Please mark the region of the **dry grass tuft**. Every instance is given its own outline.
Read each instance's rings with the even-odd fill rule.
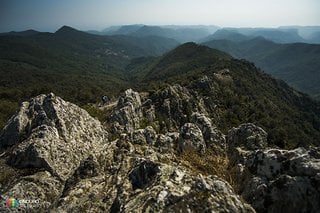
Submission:
[[[196,173],[200,173],[206,175],[215,175],[222,179],[227,181],[233,186],[237,186],[236,175],[236,171],[234,167],[230,167],[229,158],[225,152],[215,152],[212,150],[208,150],[203,154],[197,152],[193,150],[189,150],[180,154],[179,158],[182,164],[183,164],[192,170]]]

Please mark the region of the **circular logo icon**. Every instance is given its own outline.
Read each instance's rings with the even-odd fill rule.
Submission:
[[[7,207],[12,209],[15,208],[19,207],[19,201],[16,199],[12,197],[7,199],[6,200],[6,205]]]

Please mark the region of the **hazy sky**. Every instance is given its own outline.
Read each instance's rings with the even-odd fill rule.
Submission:
[[[320,0],[0,0],[0,31],[23,30],[32,28],[33,29],[45,31],[54,31],[62,25],[68,25],[83,30],[92,29],[96,29],[100,30],[111,25],[134,24],[164,25],[171,24],[186,24],[190,25],[194,24],[215,25],[226,27],[274,27],[286,25],[320,25]]]

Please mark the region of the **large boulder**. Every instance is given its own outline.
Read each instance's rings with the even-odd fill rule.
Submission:
[[[97,148],[96,144],[101,144],[107,142],[107,133],[99,122],[93,118],[84,110],[75,105],[65,101],[53,94],[41,95],[34,98],[28,102],[24,102],[18,113],[9,120],[0,137],[0,146],[2,150],[14,146],[9,155],[8,160],[9,165],[19,168],[43,168],[56,174],[63,179],[68,178],[73,171],[78,165],[80,161],[86,157]]]
[[[170,151],[174,150],[177,145],[177,144],[179,137],[179,133],[177,132],[169,132],[165,134],[159,134],[157,137],[155,145],[158,149],[158,150],[163,151]]]
[[[40,200],[44,204],[37,209],[49,208],[61,194],[65,187],[65,183],[72,177],[77,169],[82,168],[81,172],[83,173],[84,167],[93,167],[84,161],[90,156],[96,156],[104,152],[107,141],[107,133],[100,122],[91,117],[86,111],[71,103],[67,102],[51,93],[47,95],[40,95],[27,102],[22,103],[22,106],[16,114],[11,118],[6,126],[3,130],[0,137],[0,146],[3,153],[0,160],[6,162],[6,167],[16,168],[17,174],[21,174],[10,181],[10,187],[5,185],[9,183],[0,183],[5,186],[1,189],[3,196],[13,196],[19,199],[29,199]],[[93,172],[88,170],[86,174]],[[80,162],[85,162],[85,166]]]
[[[307,150],[303,148],[299,148],[292,150],[284,150],[274,149],[258,150],[251,153],[247,158],[245,165],[249,172],[243,177],[244,184],[242,185],[241,189],[243,197],[258,211],[265,212],[318,212],[320,208],[320,157],[312,154],[312,150]]]
[[[238,128],[234,128],[228,132],[227,140],[230,163],[236,170],[239,192],[247,202],[248,202],[259,212],[317,212],[320,208],[320,153],[318,149],[313,148],[307,149],[303,148],[299,148],[292,150],[272,149],[267,147],[267,134],[263,129],[252,124],[241,124]]]
[[[259,149],[267,147],[267,135],[266,131],[259,127],[251,123],[244,123],[246,124],[242,124],[237,128],[233,128],[228,132],[227,139],[228,143],[227,144],[229,148],[231,150],[236,147],[240,147],[246,150],[252,150]]]
[[[141,159],[139,163],[135,166],[129,175],[129,180],[132,186],[133,192],[129,189],[122,188],[121,193],[117,195],[112,206],[115,212],[129,212],[133,210],[140,212],[222,212],[255,212],[248,204],[241,201],[240,197],[235,194],[231,186],[225,181],[220,179],[215,176],[205,176],[193,174],[181,167],[172,166],[165,164],[159,164]],[[126,191],[126,196],[124,196],[124,191]]]
[[[121,132],[124,131],[128,132],[132,132],[140,127],[140,120],[142,116],[143,116],[141,107],[142,103],[141,102],[141,98],[138,92],[133,91],[132,89],[127,89],[129,90],[126,90],[124,95],[119,98],[117,106],[114,110],[112,114],[112,120],[113,122],[117,122],[119,125],[117,131]]]
[[[196,112],[191,115],[191,122],[197,125],[200,129],[207,146],[219,147],[225,149],[225,135],[216,128],[213,124],[210,118],[203,114]]]
[[[186,151],[194,151],[204,153],[206,150],[206,145],[201,131],[198,126],[192,123],[187,123],[181,127],[178,145],[179,151],[183,152]]]

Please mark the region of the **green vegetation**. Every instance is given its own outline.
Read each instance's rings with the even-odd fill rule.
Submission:
[[[294,90],[281,81],[276,80],[258,70],[253,64],[242,60],[233,59],[226,53],[193,43],[186,43],[158,58],[156,53],[162,52],[165,48],[160,51],[152,45],[140,44],[146,42],[156,43],[154,39],[164,42],[162,47],[170,48],[172,44],[158,38],[147,39],[122,36],[100,36],[87,34],[64,26],[57,33],[39,33],[35,35],[22,37],[8,36],[0,36],[0,127],[3,127],[5,123],[17,108],[19,102],[26,100],[41,93],[53,92],[65,99],[84,107],[89,113],[103,122],[107,121],[108,110],[98,110],[95,105],[87,103],[98,103],[101,95],[116,96],[125,89],[131,87],[139,91],[147,91],[151,94],[169,84],[180,84],[187,87],[198,96],[203,98],[206,107],[215,125],[225,133],[231,128],[245,122],[252,122],[264,128],[269,134],[269,143],[284,147],[306,146],[310,144],[319,144],[320,132],[320,104],[312,100],[307,96]],[[152,125],[160,132],[165,132],[171,125],[163,114],[157,115],[159,123]],[[204,75],[213,80],[212,88],[204,89],[198,87],[197,80]],[[194,99],[187,103],[181,103],[188,118],[180,122],[187,122],[196,105]],[[226,75],[219,74],[222,69],[230,70]],[[141,121],[141,127],[151,124]]]
[[[14,114],[18,107],[17,102],[13,101],[4,100],[0,100],[0,128],[4,126],[7,121],[9,120],[10,116],[12,116]]]
[[[17,108],[19,103],[39,94],[53,92],[66,100],[73,102],[82,106],[88,103],[96,103],[100,101],[101,94],[110,96],[117,95],[123,90],[131,86],[125,68],[129,64],[131,59],[138,57],[157,56],[176,46],[178,43],[170,39],[155,37],[138,38],[126,36],[100,36],[88,34],[68,27],[63,27],[55,33],[38,33],[28,36],[0,36],[0,129]]]
[[[230,69],[233,82],[228,89],[217,80],[218,88],[216,92],[216,98],[218,102],[219,109],[223,116],[219,116],[218,126],[226,131],[232,126],[237,126],[242,123],[251,122],[263,127],[269,134],[268,140],[270,144],[274,144],[284,148],[285,147],[306,146],[310,144],[319,144],[320,132],[320,104],[313,101],[307,96],[294,90],[282,81],[274,80],[268,75],[260,73],[253,65],[245,61],[233,60],[224,65]]]
[[[291,44],[278,44],[260,37],[251,39],[248,37],[240,41],[230,40],[230,35],[224,38],[224,40],[214,40],[203,43],[211,48],[215,48],[226,52],[237,58],[242,58],[251,61],[268,73],[277,78],[286,81],[288,84],[301,91],[309,94],[318,99],[320,95],[320,49],[320,44],[293,43]]]
[[[308,96],[293,89],[282,81],[273,79],[267,74],[263,73],[251,63],[244,60],[231,59],[224,54],[218,60],[212,59],[210,63],[203,63],[203,60],[190,62],[190,58],[207,58],[209,48],[190,43],[181,46],[158,60],[158,64],[155,63],[146,76],[141,82],[140,90],[160,89],[167,84],[174,84],[178,83],[187,87],[192,91],[196,91],[199,97],[203,97],[206,106],[215,125],[225,133],[231,128],[247,122],[251,122],[262,127],[269,133],[268,140],[269,144],[273,144],[283,148],[286,147],[307,146],[311,144],[320,144],[320,104],[312,100]],[[203,90],[197,86],[197,79],[203,76],[205,75],[214,80],[213,88]],[[226,80],[220,77],[218,72],[225,69],[229,70],[229,74],[225,76]],[[158,72],[152,72],[160,65],[167,64]],[[215,54],[215,58],[219,58],[219,54],[213,49],[211,54]],[[171,70],[170,74],[164,75],[160,72],[167,73]],[[175,70],[170,69],[174,64]],[[182,104],[187,108],[188,104]],[[172,59],[175,55],[177,60]],[[157,114],[157,118],[162,117]],[[217,104],[217,107],[211,107]],[[173,57],[166,57],[170,55]],[[178,71],[185,70],[185,72]]]
[[[140,81],[144,82],[147,84],[151,81],[156,81],[158,80],[163,81],[175,76],[180,75],[186,75],[189,71],[193,73],[195,69],[208,65],[212,64],[222,59],[227,59],[232,57],[223,52],[202,46],[195,45],[194,43],[186,43],[182,45],[171,51],[160,58],[152,64],[148,66],[149,70],[143,69],[138,71],[133,74],[136,75],[140,75]],[[140,72],[145,72],[144,77]]]

